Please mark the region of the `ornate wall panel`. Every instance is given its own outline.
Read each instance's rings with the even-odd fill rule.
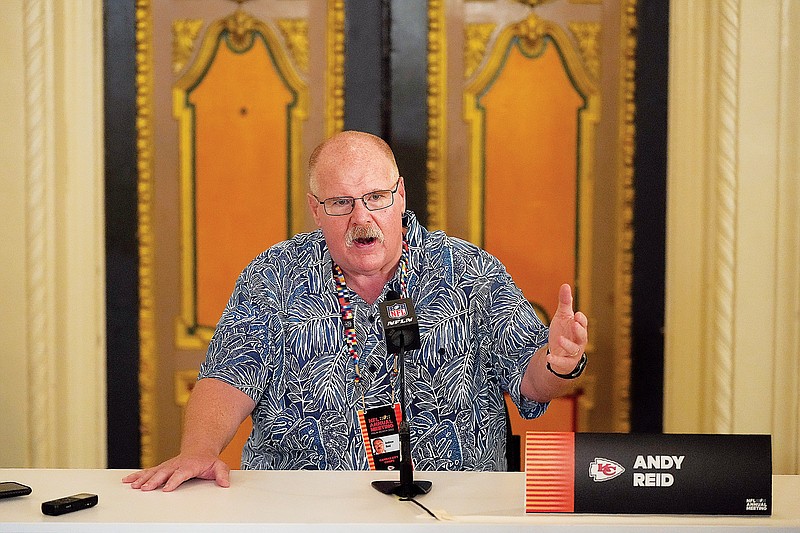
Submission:
[[[485,67],[465,92],[465,117],[469,125],[471,177],[472,240],[501,257],[528,298],[551,317],[555,310],[551,291],[566,280],[575,286],[588,285],[588,272],[584,265],[587,258],[580,253],[589,251],[590,225],[580,223],[590,218],[594,141],[593,134],[598,116],[597,92],[572,51],[567,36],[556,26],[531,15],[522,22],[508,27],[500,34]],[[520,248],[518,235],[542,235],[537,253]]]
[[[517,283],[547,321],[556,308],[558,286],[566,281],[575,288],[576,306],[589,315],[592,335],[589,350],[592,363],[584,382],[578,424],[581,430],[622,431],[628,430],[630,354],[630,298],[633,119],[633,83],[635,40],[635,0],[576,2],[565,0],[467,0],[447,6],[447,28],[441,30],[447,37],[447,160],[440,181],[445,184],[446,216],[442,224],[450,233],[478,243],[502,260]]]
[[[313,229],[305,203],[305,161],[312,148],[339,126],[326,124],[341,115],[336,98],[327,98],[327,82],[335,85],[336,75],[326,77],[326,45],[338,39],[335,30],[329,34],[327,20],[335,20],[342,7],[340,2],[261,0],[244,3],[216,0],[185,2],[137,1],[137,112],[139,171],[140,294],[140,368],[142,464],[147,467],[175,454],[179,446],[181,410],[211,334],[241,270],[259,252],[294,233]]]
[[[212,24],[208,29],[198,57],[184,76],[176,82],[174,93],[174,114],[180,125],[179,136],[181,174],[182,238],[182,311],[177,330],[178,346],[188,348],[205,347],[230,294],[230,283],[250,260],[270,245],[283,240],[302,227],[302,216],[293,224],[292,216],[302,215],[305,208],[304,187],[300,173],[301,132],[308,108],[305,84],[281,49],[277,38],[267,25],[242,11]],[[307,47],[288,38],[289,50],[294,52],[301,69],[307,68]],[[278,21],[285,36],[304,35],[303,26],[295,21]]]

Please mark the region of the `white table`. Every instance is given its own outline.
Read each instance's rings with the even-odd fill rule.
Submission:
[[[0,481],[12,480],[32,486],[32,495],[0,500],[0,532],[77,532],[226,531],[247,532],[254,531],[377,532],[424,531],[471,532],[531,530],[544,531],[684,531],[707,531],[711,528],[728,528],[738,531],[800,531],[800,476],[774,476],[773,489],[773,515],[769,517],[604,515],[525,515],[523,508],[523,473],[445,472],[421,472],[416,477],[433,481],[433,491],[417,500],[445,519],[437,521],[411,502],[403,502],[375,491],[369,484],[374,479],[391,479],[394,475],[371,472],[270,471],[232,471],[231,488],[223,489],[208,481],[191,480],[172,493],[135,491],[119,480],[131,471],[102,470],[0,469]],[[99,503],[96,507],[56,517],[45,516],[40,511],[41,502],[81,492],[91,492],[99,495]]]

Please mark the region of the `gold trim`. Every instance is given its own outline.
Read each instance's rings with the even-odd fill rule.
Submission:
[[[153,174],[154,140],[153,136],[154,120],[153,96],[154,92],[154,65],[152,45],[152,13],[150,0],[136,0],[136,69],[138,201],[139,267],[139,366],[141,466],[146,468],[155,464],[155,444],[157,440],[156,407],[156,372],[157,362],[155,308],[155,296],[153,206],[154,185]]]
[[[172,53],[173,67],[173,72],[177,74],[182,70],[191,56],[194,49],[194,43],[203,24],[203,19],[179,19],[174,21],[172,25],[173,41],[173,49]]]
[[[229,46],[235,52],[244,52],[252,46],[255,36],[256,30],[255,28],[259,21],[249,13],[239,8],[229,16],[222,19],[221,28],[216,35],[218,36],[223,30],[227,30],[229,34]],[[207,41],[207,36],[204,45],[204,49]],[[198,64],[197,60],[194,65]]]
[[[298,67],[302,72],[307,73],[309,68],[309,49],[308,26],[308,21],[304,19],[284,19],[276,21],[285,40],[287,48],[292,55]]]
[[[213,327],[196,324],[195,313],[196,304],[194,251],[196,246],[193,223],[194,196],[193,109],[186,105],[186,94],[204,74],[213,57],[223,32],[228,31],[227,43],[233,51],[244,52],[253,44],[257,33],[264,37],[268,48],[272,51],[277,70],[287,83],[297,93],[297,102],[290,112],[290,134],[289,145],[291,158],[289,162],[291,215],[289,226],[290,234],[302,231],[305,221],[305,208],[304,181],[301,175],[302,123],[307,117],[308,101],[306,85],[282,49],[277,38],[268,25],[242,10],[238,9],[232,15],[216,21],[209,26],[197,57],[187,72],[173,86],[173,114],[178,122],[181,194],[181,312],[176,321],[176,346],[181,349],[205,349],[213,334]]]
[[[621,152],[618,173],[620,183],[618,188],[617,205],[618,216],[616,265],[615,310],[618,336],[614,356],[613,397],[614,431],[625,432],[630,431],[631,328],[632,322],[632,298],[631,294],[633,253],[632,246],[634,236],[633,223],[633,200],[635,192],[633,183],[635,142],[635,58],[637,43],[636,35],[637,23],[636,0],[625,0],[621,10],[621,78],[619,100],[619,141]]]
[[[345,23],[344,0],[328,0],[327,50],[326,89],[325,125],[326,138],[342,131],[344,127],[344,66],[345,44],[344,27]]]
[[[526,5],[532,8],[539,6],[544,4],[553,2],[555,0],[514,0],[515,2]]]
[[[471,23],[466,25],[465,32],[464,66],[465,70],[464,75],[465,79],[470,77],[477,69],[485,56],[487,44],[493,32],[497,25],[494,23]]]
[[[446,102],[447,98],[446,79],[446,40],[444,6],[444,0],[428,0],[428,129],[427,152],[427,180],[428,226],[432,229],[446,230],[447,213],[446,190],[447,147],[446,140]]]
[[[568,24],[570,30],[576,38],[585,65],[587,69],[591,74],[594,80],[599,80],[600,73],[599,42],[601,30],[601,24],[594,22],[573,22]]]

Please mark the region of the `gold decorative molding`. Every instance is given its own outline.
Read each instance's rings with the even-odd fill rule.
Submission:
[[[256,26],[260,22],[250,14],[238,8],[234,13],[223,19],[222,24],[223,28],[228,31],[228,39],[232,50],[239,53],[244,52],[252,46],[256,31]]]
[[[618,174],[620,180],[617,199],[619,216],[617,232],[618,238],[616,259],[615,314],[618,335],[614,355],[613,398],[614,430],[620,432],[630,431],[630,387],[631,365],[632,288],[633,240],[633,201],[635,192],[633,183],[635,143],[635,67],[637,15],[636,10],[637,0],[625,0],[621,10],[621,74],[619,100],[619,142],[621,151]]]
[[[284,19],[276,21],[284,37],[287,48],[292,55],[301,72],[307,73],[309,66],[309,50],[308,27],[308,21],[303,19]]]
[[[513,26],[514,35],[520,38],[520,46],[525,54],[531,56],[538,55],[541,51],[545,44],[544,39],[553,27],[553,24],[532,13],[525,19]]]
[[[514,0],[515,2],[526,5],[533,8],[534,7],[555,1],[556,0]]]
[[[326,94],[325,117],[325,131],[327,138],[343,130],[344,124],[344,64],[345,44],[344,27],[345,23],[344,0],[328,0],[327,41]]]
[[[156,347],[154,249],[155,238],[153,205],[154,201],[154,69],[151,0],[136,0],[136,68],[138,207],[139,263],[139,375],[141,450],[141,466],[146,468],[155,464],[156,418],[156,380],[157,352]]]
[[[177,73],[182,70],[191,56],[194,48],[194,43],[203,24],[203,19],[180,19],[174,21],[172,25],[173,41],[172,59],[173,67],[173,72]]]
[[[497,25],[494,23],[471,23],[466,25],[465,32],[465,47],[464,54],[465,78],[469,78],[477,69],[480,64],[483,60],[488,42]]]
[[[446,186],[447,151],[446,138],[446,102],[447,98],[446,85],[446,42],[444,0],[428,0],[428,115],[427,172],[428,224],[430,228],[445,230],[447,217]]]
[[[599,80],[600,70],[599,47],[599,43],[601,28],[600,23],[592,22],[573,22],[568,24],[570,30],[576,38],[584,63],[587,69],[595,80]]]

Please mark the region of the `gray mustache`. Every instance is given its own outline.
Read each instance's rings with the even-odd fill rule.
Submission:
[[[384,236],[380,228],[372,225],[362,225],[358,226],[353,226],[349,228],[345,236],[345,242],[348,247],[352,245],[354,241],[361,239],[368,239],[373,238],[382,243],[384,242]]]

